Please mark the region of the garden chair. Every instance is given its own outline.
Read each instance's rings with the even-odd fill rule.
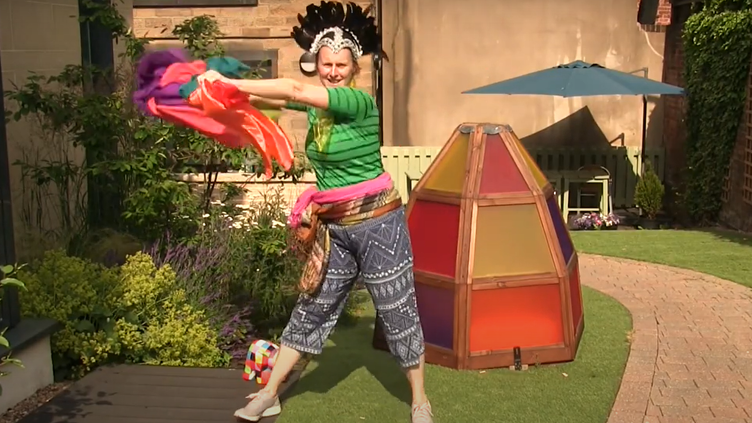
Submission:
[[[577,213],[586,212],[600,212],[606,214],[611,213],[613,208],[612,201],[612,179],[609,171],[605,167],[597,165],[586,165],[580,167],[577,171],[577,176],[569,178],[565,183],[572,184],[576,184],[575,195],[575,208],[569,208],[569,195],[564,199],[567,212],[573,212]],[[583,200],[595,198],[597,207],[583,207]]]

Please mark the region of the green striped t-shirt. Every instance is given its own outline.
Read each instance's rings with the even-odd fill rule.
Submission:
[[[384,172],[381,156],[379,134],[379,113],[373,97],[363,91],[348,87],[327,88],[329,95],[329,107],[326,113],[334,120],[329,139],[321,150],[314,137],[314,128],[319,120],[317,109],[296,103],[288,103],[286,108],[293,110],[306,111],[308,116],[309,130],[306,138],[305,151],[317,177],[317,190],[324,190],[349,186],[376,178]]]

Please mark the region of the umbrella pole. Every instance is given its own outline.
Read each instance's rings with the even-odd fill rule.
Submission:
[[[644,174],[645,166],[644,164],[646,156],[645,153],[645,147],[647,131],[647,95],[643,95],[642,98],[643,107],[642,114],[641,137],[641,141],[639,163],[639,175],[641,178]],[[627,73],[633,74],[639,72],[643,74],[643,77],[647,79],[649,70],[647,67],[644,67]]]

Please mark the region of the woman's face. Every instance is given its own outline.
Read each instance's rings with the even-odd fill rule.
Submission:
[[[336,53],[328,46],[324,46],[319,51],[317,55],[317,70],[321,83],[328,88],[348,86],[358,71],[358,65],[353,59],[350,49],[344,48]]]

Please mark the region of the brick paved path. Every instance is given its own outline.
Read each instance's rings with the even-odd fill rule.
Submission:
[[[652,264],[583,254],[580,259],[582,283],[612,296],[629,309],[633,318],[633,343],[621,387],[608,423],[752,423],[752,290],[737,284],[695,272]]]

